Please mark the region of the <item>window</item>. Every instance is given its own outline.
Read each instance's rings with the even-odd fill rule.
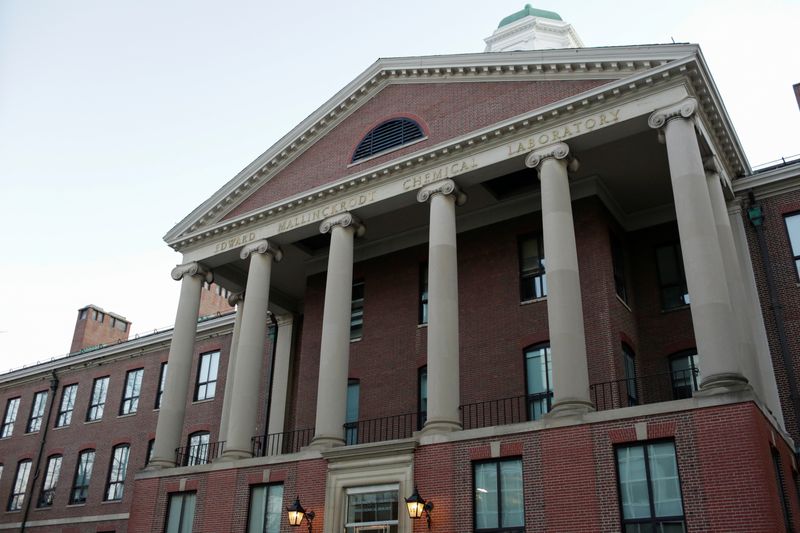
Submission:
[[[16,420],[20,402],[20,397],[12,398],[7,401],[2,427],[0,430],[0,438],[5,438],[13,435],[14,424]]]
[[[70,498],[70,504],[78,504],[85,503],[88,495],[89,486],[92,475],[93,466],[95,458],[95,450],[84,450],[80,452],[73,482]]]
[[[120,408],[120,415],[130,414],[135,413],[138,409],[138,405],[141,388],[143,373],[143,369],[137,369],[126,372],[126,376],[125,387]]]
[[[56,423],[56,427],[62,427],[70,424],[74,407],[78,386],[77,384],[65,386],[62,392],[62,396],[57,418]]]
[[[252,487],[250,493],[250,501],[247,533],[279,533],[281,529],[281,522],[283,514],[283,484],[270,484],[268,485],[257,485]]]
[[[220,351],[205,353],[200,356],[200,362],[198,370],[198,376],[195,391],[195,401],[213,399],[215,395]]]
[[[55,494],[55,490],[59,479],[62,462],[62,455],[55,455],[48,458],[44,482],[42,486],[42,490],[39,498],[38,507],[47,507],[52,506]]]
[[[109,470],[108,481],[104,500],[108,501],[121,500],[124,492],[124,484],[129,456],[130,447],[126,444],[118,445],[113,448],[111,464]]]
[[[788,496],[785,489],[785,481],[782,468],[780,455],[777,449],[771,446],[771,453],[773,465],[775,473],[776,488],[780,499],[786,532],[793,532],[792,523],[792,518],[790,508],[790,504],[788,500]]]
[[[32,462],[30,459],[19,461],[18,465],[12,491],[10,495],[7,509],[10,511],[18,511],[22,509],[25,499],[25,495]]]
[[[419,305],[418,320],[419,324],[428,324],[428,264],[424,263],[420,267]]]
[[[427,380],[427,366],[419,367],[418,374],[418,406],[417,429],[420,430],[424,425],[427,419],[427,403],[428,399]]]
[[[638,395],[638,390],[636,376],[635,356],[633,351],[627,344],[623,343],[622,345],[623,359],[628,406],[635,406],[639,404]]]
[[[611,244],[612,266],[615,288],[615,292],[620,299],[627,304],[628,300],[627,286],[625,272],[625,255],[623,243],[618,237],[613,234],[611,236]]]
[[[549,344],[541,344],[530,348],[525,351],[525,366],[528,420],[540,419],[550,409],[552,398],[552,363],[551,352]]]
[[[88,314],[88,309],[84,308],[79,311],[79,320],[84,320],[87,318]]]
[[[93,312],[94,320],[102,323],[104,319],[104,313],[101,312],[96,310],[93,310]]]
[[[153,454],[155,439],[150,439],[148,442],[145,465],[146,466],[151,462]]]
[[[685,306],[690,303],[684,271],[681,250],[678,243],[673,243],[656,248],[656,257],[661,297],[662,309],[667,310]]]
[[[528,301],[540,298],[545,297],[547,293],[547,289],[545,269],[545,259],[542,238],[539,236],[527,236],[519,239],[518,245],[519,249],[520,284],[520,297],[521,301]]]
[[[352,288],[351,314],[350,339],[354,340],[362,338],[363,334],[364,300],[364,281],[359,282],[354,282]]]
[[[167,376],[168,364],[167,362],[162,362],[160,366],[159,381],[159,385],[158,390],[156,396],[155,405],[155,409],[160,409]]]
[[[522,459],[517,458],[494,461],[473,463],[474,509],[474,525],[475,531],[514,533],[524,531],[524,505],[523,492]]]
[[[170,494],[165,529],[165,533],[191,533],[192,531],[196,500],[196,492],[181,492]]]
[[[208,457],[210,438],[210,434],[207,432],[196,432],[189,436],[187,452],[186,463],[189,466],[207,464],[208,462]]]
[[[789,240],[795,265],[795,271],[800,279],[800,213],[796,213],[791,215],[786,216],[785,219]]]
[[[681,492],[674,443],[670,441],[639,444],[616,448],[616,455],[623,530],[626,533],[638,533],[648,531],[655,531],[668,533],[685,531]]]
[[[697,355],[695,350],[690,350],[670,356],[670,371],[673,394],[673,399],[682,399],[692,397],[694,391],[698,391],[698,384],[700,380],[699,370],[697,366]]]
[[[424,134],[419,124],[409,118],[400,118],[386,121],[373,128],[358,145],[353,155],[351,162],[355,162],[386,151],[403,146],[417,140],[424,138]]]
[[[30,433],[39,431],[41,427],[43,417],[45,412],[48,393],[47,391],[39,391],[34,396],[33,405],[30,414],[27,426],[27,432]]]
[[[123,332],[127,330],[127,322],[118,318],[112,317],[111,322],[111,327],[119,330]]]
[[[360,385],[359,380],[355,379],[349,379],[347,389],[346,411],[345,432],[345,441],[346,445],[358,444],[358,427],[359,407]]]
[[[345,533],[356,533],[362,531],[367,531],[377,533],[398,533],[398,485],[386,485],[385,486],[357,487],[347,489],[347,505]]]
[[[92,394],[86,419],[88,421],[100,420],[103,416],[105,402],[108,388],[109,378],[107,375],[106,377],[96,378],[93,383]]]

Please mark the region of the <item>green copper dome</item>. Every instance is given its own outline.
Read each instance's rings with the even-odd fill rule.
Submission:
[[[508,25],[527,16],[531,16],[561,21],[563,20],[556,12],[533,8],[530,4],[526,4],[523,9],[504,18],[499,23],[498,28]]]

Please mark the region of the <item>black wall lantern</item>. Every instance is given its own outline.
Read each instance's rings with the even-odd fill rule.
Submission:
[[[286,508],[289,525],[295,527],[300,526],[304,518],[308,524],[308,529],[309,533],[312,533],[312,522],[315,516],[314,512],[305,510],[300,503],[299,497],[297,497],[292,505]]]
[[[424,500],[419,494],[418,490],[415,486],[412,496],[405,498],[408,514],[411,519],[420,519],[424,513],[426,517],[428,530],[431,528],[431,519],[430,512],[433,508],[433,502]]]

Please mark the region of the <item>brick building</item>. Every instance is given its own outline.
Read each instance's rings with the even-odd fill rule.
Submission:
[[[503,20],[482,54],[380,59],[190,214],[164,237],[184,258],[171,274],[182,286],[174,329],[124,341],[114,329],[95,331],[95,305],[80,310],[72,356],[0,376],[2,431],[0,442],[0,530],[170,532],[289,531],[286,508],[298,499],[314,532],[384,532],[653,531],[792,531],[800,528],[795,442],[800,436],[795,408],[799,357],[800,163],[752,172],[697,45],[586,48],[557,14],[527,7]],[[430,502],[419,521],[410,518],[403,504],[414,493]]]

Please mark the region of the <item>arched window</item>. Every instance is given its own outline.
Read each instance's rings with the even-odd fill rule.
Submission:
[[[122,500],[130,450],[130,444],[121,444],[114,447],[112,451],[112,457],[109,470],[107,486],[104,501],[113,501]]]
[[[417,140],[424,138],[424,133],[418,123],[408,118],[403,117],[385,121],[374,128],[364,137],[355,150],[351,162],[355,162],[390,150],[410,143]]]
[[[210,434],[206,431],[194,432],[189,436],[186,459],[186,464],[189,466],[207,464],[208,462],[208,458],[210,439]]]
[[[54,500],[56,488],[60,475],[62,460],[62,455],[53,455],[48,457],[44,480],[40,496],[37,507],[47,507],[52,506]]]
[[[551,408],[552,394],[552,367],[551,352],[549,343],[544,343],[527,348],[524,352],[528,419],[533,420],[539,419]]]
[[[697,365],[697,354],[696,349],[690,349],[670,356],[670,364],[671,380],[673,395],[673,399],[678,399],[689,398],[693,396],[693,392],[698,390],[698,385],[700,381],[699,369]]]
[[[85,503],[88,495],[89,485],[91,480],[94,461],[95,461],[95,449],[87,449],[80,451],[78,459],[74,479],[69,501],[70,504],[76,504]]]

